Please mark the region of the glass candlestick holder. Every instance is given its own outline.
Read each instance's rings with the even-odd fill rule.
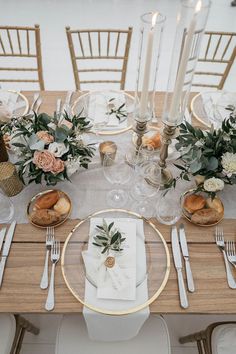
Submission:
[[[200,52],[201,44],[207,20],[211,2],[208,0],[182,0],[180,10],[177,16],[177,22],[176,33],[173,48],[167,88],[167,92],[165,98],[163,114],[162,119],[164,124],[171,126],[177,126],[182,123],[189,96],[193,78]]]

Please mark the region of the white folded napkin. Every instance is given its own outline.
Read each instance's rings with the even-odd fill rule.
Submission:
[[[114,113],[109,115],[108,113],[112,110],[109,107],[109,103],[114,105],[114,108],[117,109],[126,102],[125,99],[124,93],[108,92],[99,93],[91,93],[89,104],[88,114],[89,118],[93,119],[94,125],[100,127],[104,130],[123,129],[127,127],[127,117],[121,117],[120,122]],[[126,104],[121,110],[127,111]],[[111,101],[109,100],[114,99]]]
[[[144,323],[150,315],[149,306],[142,310],[132,314],[121,316],[116,316],[104,315],[93,311],[84,306],[83,313],[87,327],[89,336],[92,340],[105,341],[117,341],[128,340],[136,336]],[[146,251],[144,241],[143,220],[135,220],[136,226],[136,283],[139,284],[136,288],[136,300],[127,300],[103,299],[97,298],[97,289],[87,279],[85,282],[85,302],[95,307],[112,311],[116,310],[119,311],[124,311],[131,308],[134,308],[144,303],[148,300],[148,290],[146,270],[147,269],[146,260]],[[130,218],[124,218],[118,219],[117,217],[116,222],[120,220],[125,223],[134,222],[134,219]]]
[[[110,251],[109,254],[101,254],[102,248],[93,245],[94,237],[100,232],[96,229],[96,225],[102,225],[104,219],[100,218],[92,218],[90,222],[90,228],[88,250],[82,253],[88,279],[91,279],[93,283],[97,285],[97,297],[107,299],[134,300],[136,296],[136,224],[135,220],[127,222],[119,220],[107,218],[105,220],[108,225],[114,221],[114,227],[118,229],[126,239],[124,242],[124,251],[120,252]],[[108,256],[115,257],[115,263],[112,268],[108,268],[105,266],[105,262]]]

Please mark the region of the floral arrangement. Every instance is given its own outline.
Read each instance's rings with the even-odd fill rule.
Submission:
[[[186,122],[180,125],[180,133],[177,139],[176,149],[181,153],[179,160],[182,163],[174,165],[181,170],[180,174],[173,182],[174,186],[178,178],[190,180],[190,176],[194,176],[198,185],[197,190],[207,191],[213,198],[217,192],[223,189],[225,184],[236,185],[236,109],[232,106],[228,106],[227,108],[230,112],[229,117],[224,120],[220,128],[218,129],[211,128],[210,131],[203,131]]]
[[[35,112],[34,115],[13,119],[2,128],[4,133],[10,136],[10,147],[17,156],[18,173],[24,183],[29,182],[41,183],[44,178],[47,185],[55,185],[60,181],[68,180],[71,175],[78,170],[80,166],[87,168],[95,149],[91,144],[87,145],[83,143],[82,134],[91,128],[90,123],[86,118],[82,116],[82,112],[70,118],[66,112],[61,116],[56,115],[52,117],[44,113],[37,115]]]

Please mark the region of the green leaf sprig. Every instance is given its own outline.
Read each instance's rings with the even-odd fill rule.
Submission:
[[[113,103],[113,102],[115,99],[116,98],[112,98],[109,100],[108,107],[110,109],[106,114],[110,116],[110,115],[114,114],[119,121],[120,122],[124,121],[125,118],[127,118],[127,110],[122,108],[126,107],[125,106],[125,103],[121,104],[117,109],[115,106]]]
[[[93,238],[94,242],[91,243],[94,245],[103,248],[101,252],[103,254],[110,251],[110,250],[118,252],[123,251],[122,244],[126,239],[125,237],[122,237],[122,233],[114,226],[114,222],[112,222],[108,225],[104,218],[103,221],[102,225],[96,225],[96,231],[98,231],[98,234]]]

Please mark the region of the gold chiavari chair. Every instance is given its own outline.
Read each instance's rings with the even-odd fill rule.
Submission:
[[[0,75],[4,77],[0,78],[0,83],[4,82],[29,83],[39,83],[40,90],[44,90],[44,85],[42,65],[41,45],[40,38],[40,25],[35,25],[34,27],[4,26],[0,26]],[[6,72],[16,73],[17,78],[11,76],[10,78],[6,78]],[[31,78],[32,74],[28,77],[25,77],[27,72],[37,73],[37,77]],[[24,67],[26,61],[31,66]],[[23,75],[19,79],[19,71]],[[17,67],[15,64],[17,59]],[[4,65],[7,62],[8,66]],[[10,61],[12,66],[9,66]]]
[[[203,34],[202,44],[201,46],[200,55],[197,64],[196,70],[193,79],[192,88],[197,87],[207,87],[216,89],[221,90],[224,85],[231,68],[234,62],[236,55],[236,33],[230,32],[220,32],[208,31]],[[202,34],[202,31],[195,31],[194,46],[197,42],[199,38]],[[181,50],[181,55],[182,53],[183,47],[186,36],[186,31],[184,31]],[[194,50],[192,54],[190,60],[194,60]]]
[[[101,29],[83,30],[71,30],[70,27],[66,27],[66,31],[74,75],[76,89],[81,90],[81,84],[92,84],[96,83],[100,84],[104,83],[115,84],[120,84],[120,89],[124,90],[126,76],[128,59],[132,32],[132,28],[130,27],[126,30]],[[88,74],[94,76],[88,80],[84,78]],[[111,65],[109,68],[101,65],[108,65],[108,60]],[[109,77],[112,72],[114,76],[114,80]],[[98,62],[100,66],[99,68],[95,66]],[[105,73],[109,73],[107,78],[105,77]]]
[[[210,325],[204,330],[182,337],[178,340],[181,344],[193,342],[197,342],[198,354],[212,354],[235,353],[236,341],[236,321],[229,322],[220,322],[214,323]]]

